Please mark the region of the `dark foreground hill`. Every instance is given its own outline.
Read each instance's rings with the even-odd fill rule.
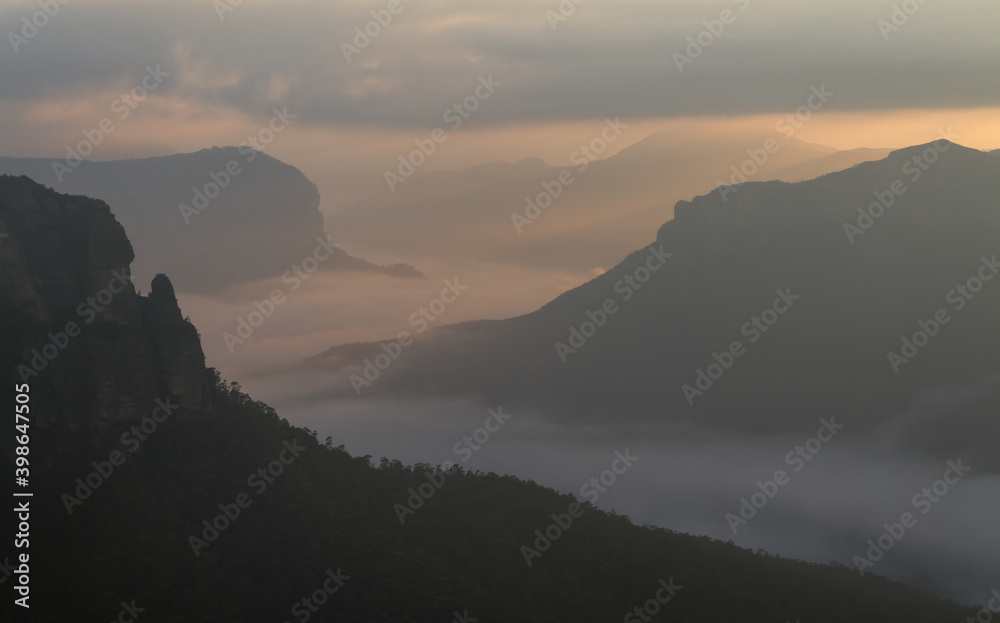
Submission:
[[[469,395],[574,418],[611,421],[647,419],[752,430],[792,430],[825,414],[839,414],[857,430],[886,422],[923,389],[973,384],[1000,373],[1000,263],[1000,152],[985,153],[940,140],[803,183],[753,182],[677,203],[674,219],[662,226],[648,248],[634,252],[609,271],[527,315],[500,321],[471,322],[433,330],[384,370],[368,366],[382,350],[380,343],[336,347],[308,361],[330,372],[335,388],[330,397]],[[996,438],[995,408],[990,419],[968,417],[970,438]]]
[[[350,456],[329,439],[324,444],[203,367],[164,276],[146,298],[124,284],[116,303],[87,323],[71,301],[77,294],[99,297],[106,275],[130,254],[124,234],[103,203],[58,195],[25,179],[0,178],[0,311],[2,405],[14,405],[15,385],[29,385],[30,440],[30,503],[29,545],[14,543],[14,513],[4,513],[0,618],[44,622],[134,620],[143,621],[471,621],[536,622],[642,620],[662,610],[662,620],[772,623],[776,621],[937,623],[963,620],[975,612],[870,574],[863,577],[851,569],[785,560],[704,538],[644,527],[530,482],[489,474],[442,471],[430,466]],[[58,337],[71,321],[81,325],[54,361],[33,376],[23,366],[39,343]],[[30,611],[16,606],[20,553],[30,552]],[[15,454],[9,421],[2,436],[5,475],[0,491],[10,501]]]
[[[453,621],[455,611],[482,621],[618,621],[638,607],[664,611],[661,620],[771,623],[777,621],[938,623],[963,620],[974,612],[890,581],[840,566],[808,564],[744,550],[729,543],[631,524],[628,519],[583,505],[573,518],[576,499],[528,482],[492,474],[428,472],[429,466],[407,467],[384,458],[376,468],[367,457],[354,457],[283,421],[271,409],[220,383],[213,389],[213,407],[197,419],[170,416],[132,455],[126,445],[118,448],[128,457],[85,500],[76,480],[96,471],[88,460],[108,461],[108,454],[78,458],[38,474],[32,516],[32,611],[35,621],[112,621],[125,601],[145,609],[141,621],[305,621],[302,599],[313,599],[315,621]],[[397,512],[421,487],[432,493],[401,526]],[[11,581],[2,586],[0,613],[6,620],[14,611]],[[682,587],[667,604],[655,603],[662,582]],[[347,578],[334,595],[324,595],[322,588],[330,574]],[[542,555],[527,566],[522,547],[537,548]],[[556,539],[540,542],[537,529]]]

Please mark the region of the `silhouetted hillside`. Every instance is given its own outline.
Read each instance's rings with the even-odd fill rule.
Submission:
[[[507,320],[458,324],[431,331],[383,371],[364,368],[380,350],[379,344],[349,346],[359,356],[343,359],[337,347],[309,361],[331,372],[332,396],[385,396],[478,395],[490,400],[577,418],[654,419],[754,430],[790,430],[823,414],[841,413],[860,429],[888,420],[921,389],[977,382],[1000,372],[1000,324],[1000,279],[995,279],[1000,242],[1000,152],[985,153],[943,141],[893,152],[888,157],[802,183],[753,182],[677,203],[674,219],[661,226],[654,241],[596,279],[566,293],[533,313]],[[964,432],[976,444],[999,433],[995,418],[979,419]],[[922,321],[934,337],[918,336]]]
[[[171,347],[191,343],[180,314],[167,279],[159,277],[147,298],[136,297],[129,285],[99,323],[84,325],[54,364],[27,379],[31,401],[31,621],[100,622],[140,614],[140,621],[368,621],[446,621],[458,616],[485,621],[604,621],[662,610],[666,618],[770,623],[783,620],[931,623],[964,619],[975,612],[871,575],[861,576],[851,569],[784,560],[708,539],[633,525],[626,519],[516,478],[441,469],[348,455],[329,438],[324,444],[211,372],[198,408],[180,408],[188,384],[206,378],[201,366],[169,366]],[[52,327],[74,313],[71,301],[104,284],[107,269],[117,270],[132,256],[124,235],[104,204],[83,198],[59,196],[23,178],[0,178],[0,231],[7,233],[0,251],[4,383],[0,400],[14,405],[11,375]],[[136,395],[127,412],[88,411],[74,423],[77,397],[63,389],[79,381],[107,391],[100,400],[118,400],[136,378],[155,379],[151,394]],[[13,604],[15,581],[0,585],[0,612],[6,621],[25,613]],[[135,351],[141,341],[149,356],[118,359],[118,350]],[[11,435],[3,434],[8,473],[12,473]],[[10,535],[14,513],[5,513],[1,524]],[[10,499],[11,479],[5,478],[0,491]],[[103,235],[100,254],[88,241]],[[115,369],[89,372],[96,365],[113,363]],[[96,445],[92,423],[102,424]],[[55,252],[36,256],[36,247]]]

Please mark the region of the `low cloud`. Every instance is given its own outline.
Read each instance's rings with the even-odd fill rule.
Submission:
[[[464,464],[455,457],[454,445],[475,431],[492,405],[460,400],[395,403],[366,400],[306,404],[298,399],[306,389],[300,376],[294,389],[264,382],[253,387],[292,422],[318,431],[321,439],[329,435],[354,455],[371,455],[376,463],[383,456],[411,463],[438,465],[450,459],[468,469],[511,474],[581,497],[580,488],[607,468],[616,450],[627,449],[640,460],[598,500],[598,507],[628,515],[635,524],[649,524],[723,540],[778,555],[824,564],[833,562],[854,568],[853,556],[866,554],[869,539],[876,540],[885,532],[883,524],[899,522],[902,512],[913,512],[918,521],[870,571],[919,586],[965,603],[985,603],[1000,576],[1000,539],[995,530],[995,518],[1000,509],[1000,477],[973,469],[924,515],[913,504],[912,497],[942,477],[947,461],[897,447],[883,431],[863,438],[844,431],[797,473],[785,457],[816,433],[814,422],[795,435],[757,436],[653,425],[601,427],[562,426],[531,413],[514,410],[508,422]],[[725,516],[740,512],[741,499],[760,491],[756,482],[772,480],[776,470],[786,470],[791,479],[735,536]]]

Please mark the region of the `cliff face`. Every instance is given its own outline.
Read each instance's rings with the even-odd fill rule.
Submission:
[[[25,382],[31,385],[34,433],[81,436],[90,447],[106,445],[110,431],[151,415],[157,400],[180,406],[176,413],[194,414],[202,410],[207,391],[204,358],[196,328],[183,319],[170,281],[163,274],[154,278],[149,296],[138,295],[129,276],[134,253],[126,234],[105,203],[84,197],[61,195],[24,177],[0,176],[0,381],[6,389]]]
[[[279,276],[311,254],[319,238],[326,240],[318,190],[301,171],[267,155],[240,147],[205,149],[194,153],[130,160],[98,162],[85,161],[68,173],[55,173],[52,159],[0,157],[0,174],[25,175],[62,193],[87,196],[107,202],[137,251],[132,270],[144,283],[160,271],[170,275],[179,290],[187,292],[211,292],[235,283]],[[420,276],[413,268],[403,265],[380,267],[350,255],[338,248],[322,266],[324,270],[380,271],[396,276]]]

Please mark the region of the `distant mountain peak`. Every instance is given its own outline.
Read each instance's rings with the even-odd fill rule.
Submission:
[[[133,269],[145,279],[165,270],[181,291],[212,292],[236,283],[279,276],[300,263],[314,251],[317,238],[327,239],[318,189],[299,169],[245,146],[214,146],[191,153],[118,161],[84,162],[58,177],[54,172],[52,159],[0,158],[0,172],[27,176],[60,192],[84,195],[106,201],[136,247],[138,258]],[[323,270],[370,271],[405,278],[422,276],[410,265],[379,266],[337,248],[321,266]]]

